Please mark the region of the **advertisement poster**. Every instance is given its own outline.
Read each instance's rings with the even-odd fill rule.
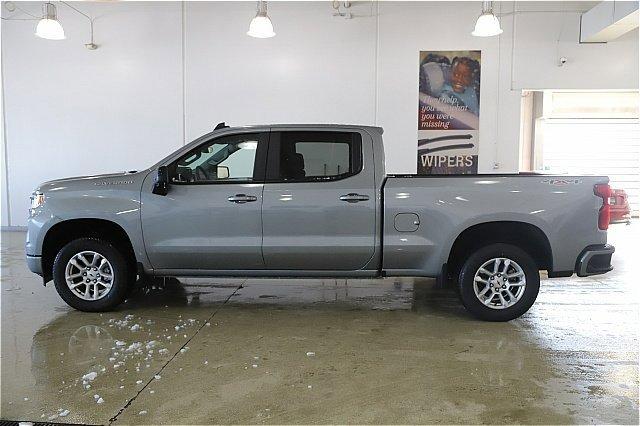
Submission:
[[[421,51],[419,65],[418,145],[417,174],[476,174],[478,169],[478,137],[480,106],[480,93],[481,51]]]

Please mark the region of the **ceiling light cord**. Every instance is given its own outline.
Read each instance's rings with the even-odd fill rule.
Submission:
[[[0,17],[0,19],[8,21],[38,21],[42,18],[16,18]]]
[[[29,16],[33,19],[23,18],[11,18],[3,17],[0,19],[7,20],[23,21],[32,20],[37,20],[41,19],[41,17],[33,14],[26,10],[18,6],[14,1],[8,1],[4,3],[4,8],[10,12],[17,10],[28,16]]]
[[[482,14],[493,14],[493,2],[491,1],[483,1],[482,4]]]
[[[25,10],[18,6],[13,2],[5,2],[5,8],[10,12],[19,11],[31,18],[24,18],[1,17],[2,20],[11,21],[38,21],[36,29],[35,35],[41,38],[52,40],[62,40],[66,38],[63,27],[58,20],[56,7],[50,0],[42,4],[43,10],[41,16],[37,16]],[[90,35],[90,42],[85,44],[85,47],[90,50],[94,50],[99,47],[94,41],[94,18],[65,1],[60,0],[59,2],[84,17],[89,21]]]
[[[258,14],[262,16],[266,16],[267,14],[267,1],[262,0],[257,2],[257,14]]]
[[[30,17],[31,18],[20,18],[6,17],[2,16],[0,19],[8,21],[30,21],[39,20],[42,18],[35,15],[23,9],[18,6],[13,2],[5,2],[4,6],[9,12],[13,12],[17,10]]]
[[[85,44],[85,47],[90,50],[95,50],[99,47],[94,42],[94,18],[78,9],[67,2],[62,0],[60,2],[86,18],[89,22],[90,26],[90,42]]]

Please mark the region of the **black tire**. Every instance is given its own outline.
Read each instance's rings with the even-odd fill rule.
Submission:
[[[464,263],[460,271],[458,281],[458,291],[461,302],[470,313],[481,320],[490,321],[509,321],[519,317],[529,310],[535,301],[539,292],[540,282],[539,272],[535,262],[530,255],[523,250],[510,244],[496,243],[478,249],[472,253]],[[522,268],[526,281],[525,289],[520,299],[514,305],[501,309],[493,309],[482,303],[476,295],[473,287],[475,274],[484,263],[495,258],[507,258],[517,263]]]
[[[111,310],[123,302],[133,284],[130,280],[132,275],[130,267],[120,251],[110,243],[96,238],[80,238],[67,243],[58,253],[53,264],[53,275],[55,287],[58,293],[68,305],[80,311],[97,312]],[[73,256],[83,251],[92,251],[98,253],[109,261],[112,267],[113,282],[110,290],[105,296],[97,300],[85,300],[73,293],[66,283],[65,276],[66,265]]]

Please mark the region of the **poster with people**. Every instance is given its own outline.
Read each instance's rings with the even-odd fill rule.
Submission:
[[[419,58],[418,149],[417,174],[476,174],[478,169],[478,138],[480,103],[480,93],[481,51],[421,51]]]

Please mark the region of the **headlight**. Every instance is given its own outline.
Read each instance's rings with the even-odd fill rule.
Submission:
[[[31,202],[31,209],[35,209],[41,206],[45,203],[45,196],[42,192],[37,191],[33,193],[32,194],[30,198]]]

